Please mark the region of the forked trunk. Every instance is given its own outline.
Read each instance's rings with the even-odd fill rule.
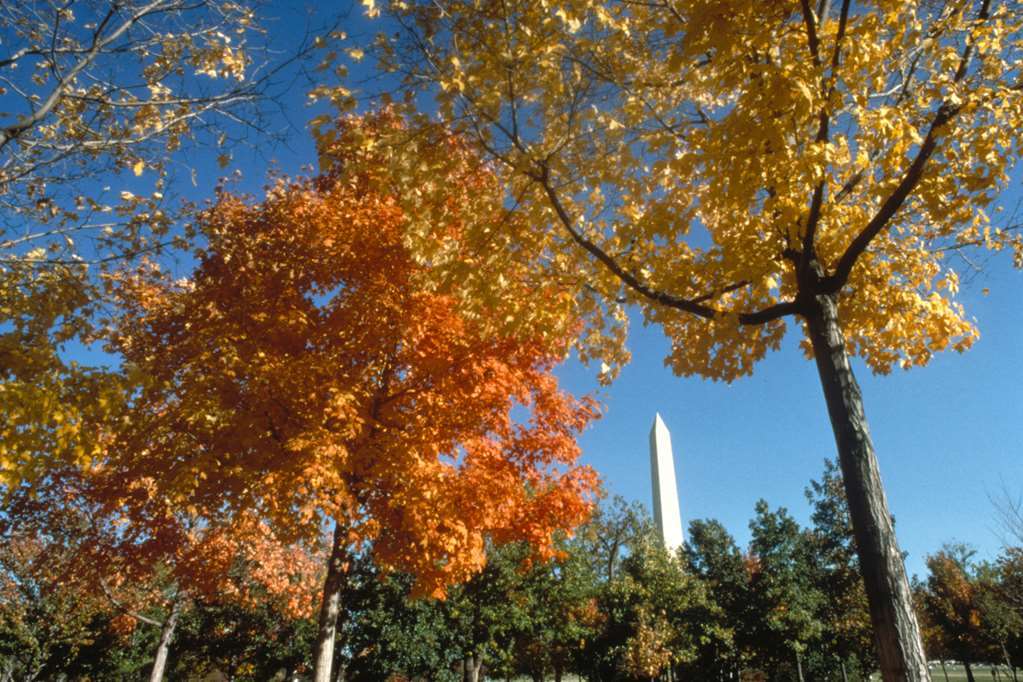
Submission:
[[[314,682],[330,682],[341,596],[348,575],[347,531],[339,522],[335,527],[327,569],[319,618],[317,638],[315,651]]]
[[[466,668],[469,682],[479,682],[483,659],[482,653],[476,653],[466,658]]]
[[[179,594],[172,602],[170,612],[164,621],[161,629],[161,633],[154,662],[150,676],[150,682],[162,682],[165,672],[169,651],[169,647],[172,641],[181,608],[182,598]]]
[[[929,681],[930,677],[902,557],[897,543],[873,445],[869,433],[860,391],[849,362],[833,296],[820,295],[805,314],[815,358],[835,437],[847,500],[872,620],[883,682]]]

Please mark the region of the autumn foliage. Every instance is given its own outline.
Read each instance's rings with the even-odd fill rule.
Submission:
[[[259,588],[259,598],[278,602],[281,610],[297,618],[313,613],[313,600],[322,572],[320,559],[300,544],[283,542],[268,526],[248,513],[217,521],[170,509],[151,480],[118,488],[113,483],[122,479],[103,466],[81,471],[70,469],[56,471],[30,488],[24,487],[10,494],[0,532],[20,546],[35,547],[54,583],[96,597],[104,604],[130,614],[161,606],[176,593],[189,598],[227,600],[247,607],[254,604],[253,588]],[[236,580],[244,572],[245,581]]]
[[[394,175],[411,167],[373,152],[375,140],[402,127],[395,117],[384,115],[347,121],[324,143],[325,173],[310,179],[275,181],[259,204],[223,192],[198,225],[207,245],[195,253],[198,264],[192,278],[172,283],[150,273],[124,279],[121,288],[127,312],[116,344],[129,363],[151,379],[138,398],[133,426],[117,446],[125,456],[121,476],[157,484],[172,504],[210,514],[252,513],[294,537],[317,540],[330,519],[346,527],[350,545],[369,541],[380,565],[414,572],[421,590],[441,595],[444,584],[464,579],[483,566],[485,538],[529,540],[541,555],[551,553],[553,531],[573,527],[585,518],[595,483],[594,472],[578,465],[574,436],[595,414],[594,405],[561,392],[551,370],[567,351],[567,340],[526,322],[501,328],[490,323],[460,297],[458,278],[414,255],[408,246],[410,219],[399,192],[414,192],[457,264],[472,264],[473,255],[457,238],[470,225],[506,219],[499,200],[492,201],[490,214],[479,214],[479,196],[499,196],[493,176],[455,140],[443,142],[451,174],[413,189]],[[503,280],[508,319],[519,320],[526,301],[549,292],[526,289],[514,276],[514,258],[491,277]]]

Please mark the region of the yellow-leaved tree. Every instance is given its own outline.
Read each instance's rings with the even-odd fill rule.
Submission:
[[[256,139],[262,148],[274,135],[273,111],[294,82],[296,68],[332,36],[275,42],[261,24],[268,19],[253,4],[223,0],[90,0],[86,2],[41,1],[0,3],[0,492],[43,475],[49,468],[86,463],[102,447],[95,424],[115,413],[124,388],[124,376],[69,361],[67,349],[94,341],[97,308],[107,301],[103,274],[143,255],[151,256],[183,236],[171,230],[175,218],[189,211],[171,198],[177,182],[198,170],[188,150],[216,150],[223,165],[240,142]]]
[[[1020,66],[1022,12],[1018,1],[859,1],[653,0],[649,2],[458,0],[450,2],[392,2],[386,9],[400,30],[376,43],[384,65],[401,74],[408,88],[433,93],[443,119],[468,134],[503,167],[509,191],[534,227],[531,248],[550,277],[577,284],[579,304],[622,320],[621,305],[638,304],[648,321],[660,324],[673,345],[668,360],[675,373],[730,381],[751,373],[757,361],[780,344],[790,318],[797,323],[807,355],[815,359],[835,436],[885,680],[929,680],[907,581],[850,357],[860,355],[875,372],[926,364],[937,350],[969,348],[978,333],[956,299],[958,274],[942,257],[947,248],[1012,246],[1019,264],[1023,251],[1016,233],[995,228],[987,213],[1022,151],[1023,101]]]

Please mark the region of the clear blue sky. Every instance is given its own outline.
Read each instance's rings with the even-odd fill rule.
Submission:
[[[745,546],[755,501],[763,497],[771,506],[784,506],[804,523],[810,514],[803,492],[809,480],[820,476],[825,458],[834,457],[835,447],[815,369],[796,347],[798,330],[794,324],[782,349],[761,362],[753,377],[730,384],[678,378],[662,365],[667,345],[659,329],[634,325],[629,344],[634,359],[615,384],[599,393],[606,415],[581,437],[585,460],[601,474],[608,492],[650,504],[648,437],[654,414],[659,410],[672,433],[683,522],[696,518],[717,517]],[[969,353],[939,355],[928,367],[875,378],[859,361],[855,364],[897,529],[910,573],[924,574],[923,557],[952,539],[975,545],[981,558],[993,558],[1000,546],[993,506],[989,500],[1004,488],[1023,495],[1023,273],[1010,269],[1008,253],[990,260],[987,270],[963,285],[962,300],[981,328],[981,339]],[[258,193],[271,158],[287,173],[315,161],[309,136],[296,132],[288,148],[237,152],[232,168],[244,169],[243,189]],[[283,18],[267,24],[283,44],[303,31],[308,16],[301,1],[278,0],[267,11]],[[577,392],[594,391],[593,370],[571,362],[560,371],[566,386]],[[198,189],[188,193],[200,199],[223,171],[199,153]],[[285,101],[287,117],[299,124],[315,115],[305,104],[305,91],[296,89]],[[345,29],[355,37],[377,30],[356,13]],[[355,73],[367,77],[365,62]],[[1016,178],[1013,191],[1018,195],[1022,183]]]

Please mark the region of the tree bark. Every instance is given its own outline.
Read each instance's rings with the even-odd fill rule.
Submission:
[[[801,661],[801,655],[798,649],[795,653],[796,662],[797,666],[797,674],[799,682],[805,682],[802,664]]]
[[[883,682],[930,682],[925,655],[902,557],[897,543],[873,445],[869,433],[860,390],[852,371],[839,322],[835,296],[819,294],[804,312],[836,442],[861,570],[863,575],[878,652]]]
[[[157,650],[150,676],[150,682],[162,682],[165,672],[169,651],[169,647],[173,637],[180,612],[183,599],[180,594],[175,596],[171,604],[171,609],[161,628],[161,633]]]
[[[341,523],[336,523],[334,531],[322,598],[315,651],[314,682],[331,682],[331,671],[333,660],[341,595],[347,579],[348,570],[347,541],[347,530]]]
[[[945,682],[950,682],[950,681],[945,663],[945,660],[942,658],[940,662],[945,680]]]
[[[967,682],[975,682],[975,679],[970,662],[964,660],[963,663],[965,670],[967,678]]]
[[[843,682],[848,682],[848,677],[845,663],[843,658],[840,662],[840,666],[842,678]]]
[[[483,658],[482,653],[475,653],[466,658],[466,666],[468,677],[468,682],[479,682],[480,678],[480,674],[483,662]]]

